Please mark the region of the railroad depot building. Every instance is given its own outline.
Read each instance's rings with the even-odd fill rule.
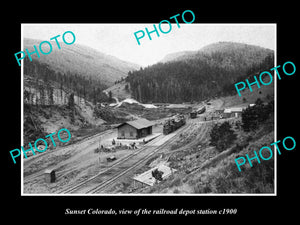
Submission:
[[[145,119],[137,119],[139,120],[129,121],[125,122],[117,126],[118,132],[118,139],[137,139],[145,137],[152,134],[152,128],[154,124],[154,123]]]

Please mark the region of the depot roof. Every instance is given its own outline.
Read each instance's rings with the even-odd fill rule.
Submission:
[[[149,121],[146,119],[137,119],[139,120],[129,121],[125,122],[117,126],[117,128],[118,128],[126,124],[127,124],[137,129],[141,129],[153,126],[154,124],[153,122]]]

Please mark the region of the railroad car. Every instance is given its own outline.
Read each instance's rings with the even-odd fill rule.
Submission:
[[[205,112],[206,111],[206,107],[204,106],[203,106],[201,107],[197,110],[198,115],[199,114],[201,114]]]
[[[192,111],[190,114],[190,118],[193,119],[197,117],[197,112],[196,111]]]

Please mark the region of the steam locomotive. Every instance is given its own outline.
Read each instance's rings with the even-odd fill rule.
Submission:
[[[186,120],[184,116],[185,115],[176,115],[171,118],[165,121],[165,122],[163,126],[163,134],[167,135],[168,134],[173,132],[182,126],[186,124]]]

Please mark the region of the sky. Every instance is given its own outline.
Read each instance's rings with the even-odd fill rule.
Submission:
[[[152,40],[149,39],[145,29],[146,27],[150,32],[154,29],[152,24],[143,24],[138,24],[22,24],[22,36],[26,38],[40,39],[42,41],[49,41],[53,36],[61,35],[67,31],[71,31],[75,34],[76,38],[75,44],[85,45],[93,48],[103,53],[114,56],[120,59],[138,64],[143,67],[154,64],[163,58],[168,54],[181,51],[194,50],[198,50],[209,44],[224,41],[228,41],[256,45],[274,50],[276,50],[276,24],[205,24],[195,23],[190,24],[180,23],[180,29],[175,22],[171,24],[171,30],[168,34],[161,33],[158,27],[158,23],[155,23],[160,36],[158,37],[155,32],[151,33]],[[140,39],[140,46],[135,37],[134,33],[142,29],[145,33],[145,37]],[[168,23],[163,23],[161,28],[166,32],[169,28]],[[57,41],[62,41],[60,36]]]

